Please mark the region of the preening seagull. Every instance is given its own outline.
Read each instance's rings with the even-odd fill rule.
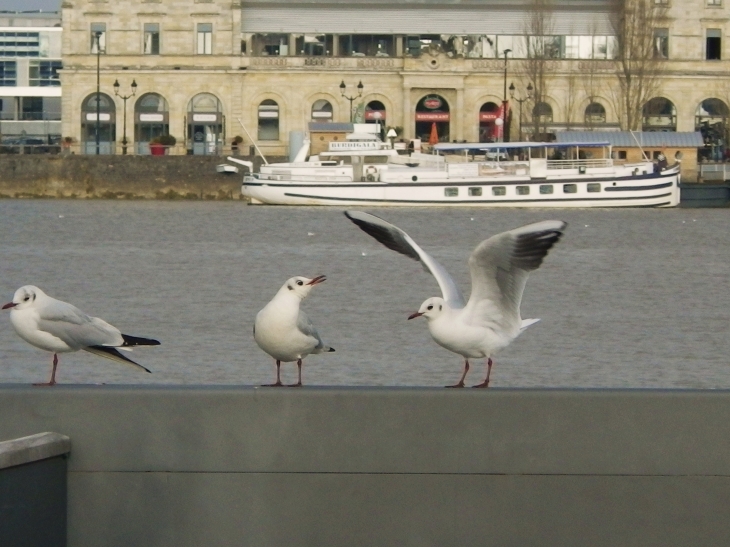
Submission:
[[[37,287],[32,285],[26,285],[16,291],[11,302],[4,305],[1,309],[10,309],[10,321],[18,336],[34,346],[53,353],[53,366],[49,382],[35,385],[54,385],[58,360],[58,353],[72,352],[82,350],[136,367],[149,373],[148,369],[121,354],[116,348],[130,351],[132,346],[151,345],[159,345],[160,341],[123,334],[117,328],[99,318],[89,316],[71,304],[50,297]]]
[[[387,247],[420,262],[435,277],[443,296],[429,298],[408,319],[422,316],[426,318],[431,336],[441,346],[464,357],[464,368],[459,382],[451,387],[464,387],[464,380],[470,367],[469,358],[486,358],[486,380],[472,387],[489,387],[492,359],[497,352],[506,347],[526,328],[540,319],[520,319],[520,304],[529,272],[538,268],[552,246],[560,239],[567,224],[558,220],[544,221],[528,225],[493,236],[479,244],[469,258],[472,287],[470,299],[467,303],[455,282],[442,265],[419,247],[410,236],[398,227],[374,215],[357,211],[349,211],[344,214],[360,228]]]
[[[310,319],[300,309],[301,302],[307,297],[314,286],[326,280],[324,274],[313,278],[298,276],[288,279],[270,302],[257,314],[253,332],[255,341],[261,349],[276,360],[276,382],[267,386],[282,386],[280,375],[281,362],[297,362],[298,370],[298,382],[289,387],[302,387],[302,361],[307,355],[336,351],[324,343]]]

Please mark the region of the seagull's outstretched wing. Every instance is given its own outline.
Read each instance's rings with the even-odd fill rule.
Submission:
[[[520,308],[521,300],[529,272],[538,268],[552,246],[560,239],[567,224],[563,221],[551,220],[528,225],[496,235],[482,242],[473,252],[469,260],[472,283],[472,292],[465,311],[472,321],[477,323],[486,322],[496,323],[509,330],[517,330],[521,327]]]
[[[389,248],[422,263],[423,267],[434,276],[442,292],[443,298],[451,307],[456,309],[465,307],[465,300],[457,285],[442,265],[419,247],[407,233],[394,225],[374,215],[358,211],[346,211],[344,215],[368,234]]]

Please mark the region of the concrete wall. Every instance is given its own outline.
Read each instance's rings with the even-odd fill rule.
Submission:
[[[68,533],[70,547],[143,545],[147,547],[228,546],[457,546],[721,546],[730,538],[730,391],[590,390],[459,390],[392,388],[307,388],[79,386],[32,387],[0,385],[0,440],[49,429],[70,435]]]
[[[66,547],[67,501],[67,475],[66,456],[71,448],[68,437],[53,433],[42,433],[17,439],[0,441],[0,544],[4,547]]]
[[[0,155],[0,197],[72,197],[76,198],[223,199],[240,199],[242,174],[224,175],[216,172],[215,166],[225,162],[225,158],[214,156],[109,156],[77,155]],[[258,156],[254,160],[256,170],[262,161]]]

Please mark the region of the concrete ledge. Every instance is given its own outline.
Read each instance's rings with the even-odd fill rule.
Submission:
[[[730,532],[730,391],[662,390],[472,389],[306,387],[298,390],[239,386],[56,386],[48,390],[21,385],[0,385],[0,439],[42,430],[65,431],[75,443],[68,461],[68,547],[129,547],[197,547],[201,545],[320,547],[391,545],[420,547],[528,545],[532,547],[580,547],[726,545]]]
[[[16,439],[0,442],[0,469],[21,465],[69,453],[71,445],[69,437],[57,433],[45,432]]]

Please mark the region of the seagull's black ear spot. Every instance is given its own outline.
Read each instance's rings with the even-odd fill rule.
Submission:
[[[290,291],[294,289],[293,288],[291,285],[287,285],[287,286]]]
[[[442,305],[439,305],[439,309],[441,312],[442,308]]]

